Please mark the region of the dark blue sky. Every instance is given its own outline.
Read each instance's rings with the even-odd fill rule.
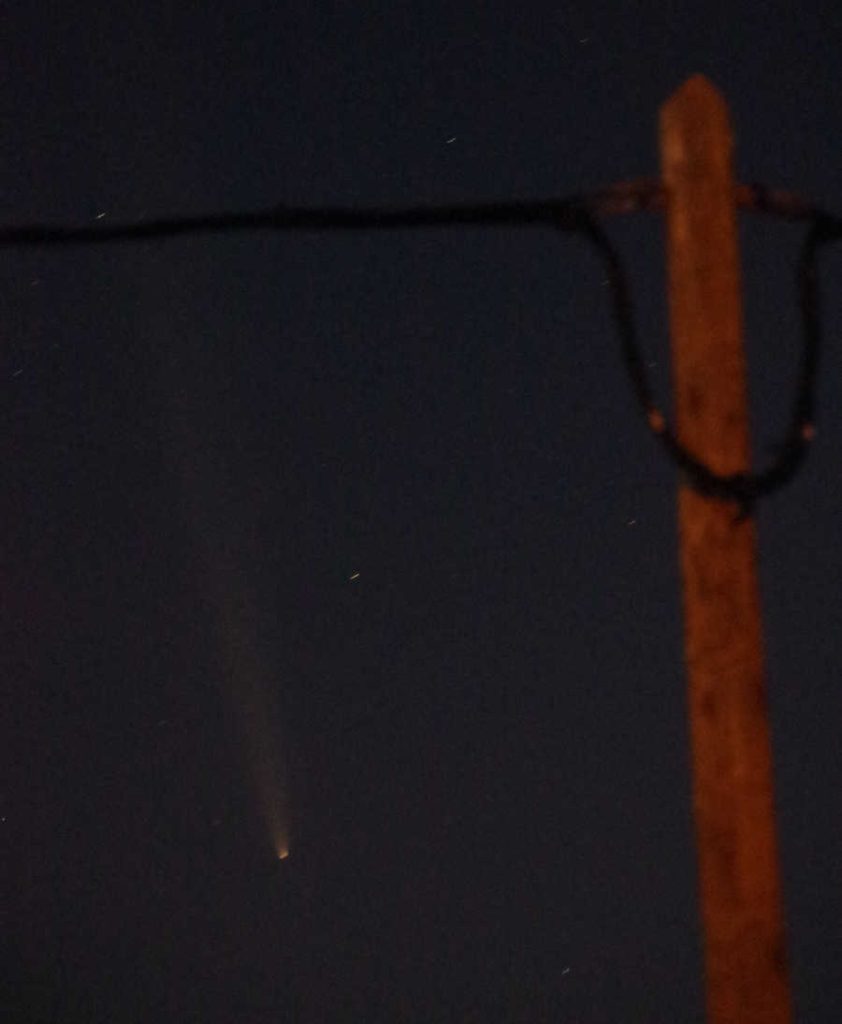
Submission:
[[[4,1009],[14,1018],[54,1022],[573,1021],[587,1023],[702,1021],[701,954],[697,921],[672,466],[646,431],[622,367],[599,263],[582,240],[534,230],[455,229],[383,235],[246,235],[59,250],[4,250],[0,267],[3,482],[2,807]],[[837,211],[842,210],[839,105],[842,22],[833,4],[733,3],[687,13],[657,4],[493,4],[482,14],[457,4],[231,4],[206,13],[200,5],[113,3],[97,13],[59,5],[21,4],[4,15],[0,222],[94,222],[287,204],[356,205],[540,199],[658,173],[657,108],[688,75],[702,71],[723,91],[733,113],[739,179],[791,188]],[[804,473],[759,510],[762,583],[781,845],[797,1021],[840,1020],[842,920],[839,727],[840,509],[842,258],[833,250],[823,258],[825,336],[816,441]],[[787,424],[800,338],[792,274],[801,228],[743,218],[747,335],[758,462]],[[640,327],[662,396],[668,380],[661,225],[654,214],[608,224],[629,265]],[[264,812],[269,790],[289,802],[291,857],[278,863]]]

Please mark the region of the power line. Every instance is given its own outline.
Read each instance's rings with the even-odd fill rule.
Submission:
[[[643,178],[557,199],[492,203],[369,208],[274,206],[262,210],[160,218],[121,223],[77,225],[26,224],[0,226],[0,247],[16,247],[73,244],[101,244],[181,237],[197,234],[218,234],[262,230],[282,232],[384,230],[478,226],[543,226],[582,231],[584,215],[602,216],[664,209],[665,195],[657,179]],[[821,220],[824,231],[837,237],[842,231],[842,219],[829,214],[791,192],[770,188],[757,183],[737,187],[737,204],[742,208],[794,220]]]
[[[107,244],[248,231],[303,232],[364,231],[462,227],[540,227],[583,235],[596,249],[606,268],[614,319],[627,372],[648,425],[689,483],[704,495],[738,504],[740,519],[751,514],[757,500],[790,481],[802,463],[814,433],[814,394],[821,342],[817,257],[821,247],[842,237],[842,220],[792,193],[755,183],[736,186],[736,203],[741,209],[809,224],[797,268],[797,288],[802,320],[802,355],[788,429],[771,464],[761,471],[725,475],[716,473],[680,443],[654,399],[641,352],[627,276],[617,250],[598,221],[598,217],[666,209],[666,194],[658,179],[645,178],[559,199],[454,205],[362,208],[276,206],[263,210],[151,219],[131,223],[80,225],[28,225],[0,227],[0,247]]]
[[[352,208],[344,207],[297,207],[278,205],[263,210],[153,219],[116,224],[62,225],[36,224],[0,227],[0,247],[75,244],[99,244],[169,238],[199,234],[223,234],[256,230],[294,232],[395,230],[460,226],[510,227],[549,226],[564,230],[582,231],[584,218],[590,213],[621,213],[648,208],[657,195],[658,185],[649,179],[612,186],[587,194],[547,200],[425,206]]]

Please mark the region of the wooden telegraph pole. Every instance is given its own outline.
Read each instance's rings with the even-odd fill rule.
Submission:
[[[693,802],[698,849],[701,914],[704,940],[707,1014],[710,1024],[791,1024],[791,1011],[774,821],[771,748],[765,694],[754,524],[751,518],[736,523],[736,505],[703,496],[683,483],[678,503],[693,774]],[[693,76],[666,102],[659,113],[662,175],[666,198],[666,240],[676,428],[679,441],[715,472],[729,474],[748,470],[750,456],[736,215],[736,188],[732,170],[732,140],[727,107],[719,93],[703,76]]]

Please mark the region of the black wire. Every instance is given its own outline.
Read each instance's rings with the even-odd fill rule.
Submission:
[[[814,209],[808,209],[796,215],[811,222],[801,250],[797,274],[799,300],[802,316],[803,348],[790,425],[785,437],[775,448],[777,455],[770,465],[761,472],[716,473],[681,444],[654,400],[644,367],[626,275],[616,249],[595,219],[589,218],[587,233],[604,260],[612,298],[612,312],[620,337],[625,364],[639,403],[650,427],[691,486],[706,496],[738,504],[737,522],[750,517],[758,499],[771,493],[790,481],[804,461],[808,445],[814,438],[814,398],[821,343],[820,304],[816,254],[822,245],[842,237],[842,220]],[[750,206],[758,212],[780,213],[763,194],[762,201]],[[789,210],[786,216],[796,216]]]
[[[536,226],[583,234],[594,246],[605,263],[611,295],[613,317],[620,336],[623,359],[636,396],[651,429],[691,486],[704,495],[738,504],[740,521],[752,514],[757,499],[774,491],[790,480],[802,464],[809,442],[813,439],[814,392],[821,344],[820,305],[817,268],[818,248],[842,237],[842,219],[828,214],[790,194],[758,184],[737,187],[738,204],[756,212],[809,221],[796,275],[802,319],[803,349],[789,431],[776,449],[778,455],[764,471],[722,475],[712,470],[680,443],[655,402],[645,371],[626,274],[616,248],[596,219],[596,215],[664,208],[664,192],[657,180],[645,179],[563,199],[528,202],[370,209],[275,207],[260,211],[162,219],[110,225],[65,226],[31,225],[0,227],[0,247],[76,244],[100,244],[252,230],[301,231],[368,230],[463,226]]]
[[[342,208],[306,208],[279,206],[260,211],[165,219],[109,225],[61,226],[37,225],[0,227],[0,247],[67,244],[97,244],[178,237],[185,235],[261,230],[287,231],[386,230],[458,226],[521,226],[555,224],[575,231],[579,224],[578,212],[583,202],[581,197],[556,200],[464,205],[358,209]]]

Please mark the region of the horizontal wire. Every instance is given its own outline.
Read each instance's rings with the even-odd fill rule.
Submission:
[[[560,229],[583,230],[582,213],[604,216],[665,209],[665,192],[658,179],[642,178],[563,198],[493,203],[368,208],[275,206],[262,210],[152,219],[112,224],[66,225],[33,224],[0,226],[0,247],[76,244],[102,244],[178,237],[188,235],[262,230],[279,231],[317,231],[394,230],[438,227],[551,225]],[[842,219],[831,215],[793,193],[757,184],[736,186],[736,203],[740,208],[794,220],[821,219],[828,234],[842,234]]]

